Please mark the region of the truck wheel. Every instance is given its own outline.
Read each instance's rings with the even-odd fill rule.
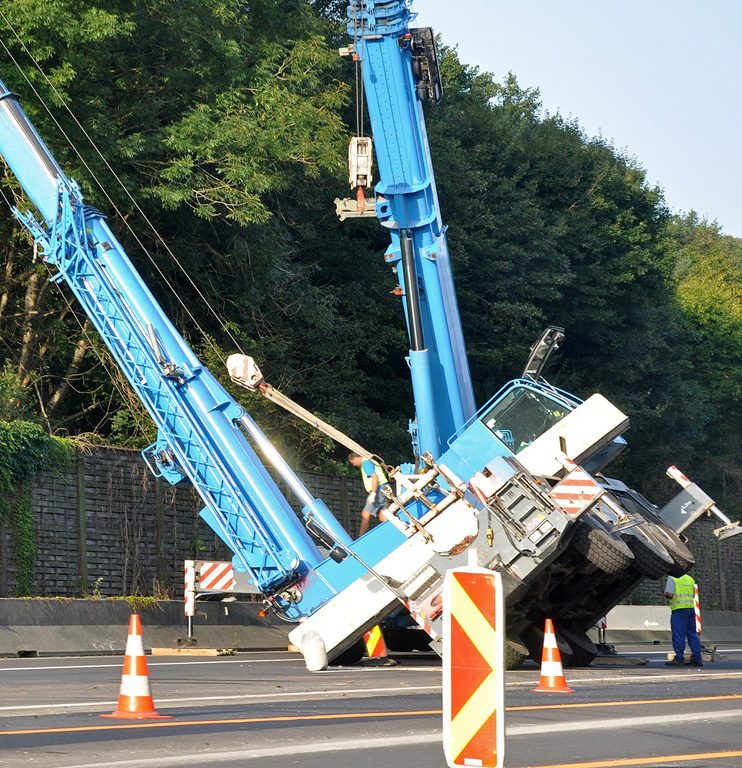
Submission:
[[[633,569],[648,579],[657,579],[666,575],[673,566],[673,560],[666,552],[660,543],[656,543],[642,530],[636,528],[626,537],[625,541],[634,556]]]
[[[517,649],[514,644],[509,641],[506,641],[504,651],[504,665],[506,670],[514,670],[519,668],[528,657],[528,656]]]
[[[677,534],[668,527],[664,525],[654,524],[652,527],[652,532],[658,539],[674,562],[667,572],[669,576],[679,577],[687,573],[692,568],[695,563],[695,559],[691,551],[682,541]]]
[[[583,557],[600,570],[608,574],[617,574],[631,566],[634,556],[626,543],[619,539],[613,537],[604,530],[597,528],[592,528],[586,525],[580,525],[575,532],[572,541],[573,546]]]
[[[562,654],[562,660],[565,667],[578,668],[588,667],[597,656],[598,650],[590,638],[585,632],[573,629],[569,629],[556,625],[556,631],[557,637],[561,636],[571,647],[571,653]]]

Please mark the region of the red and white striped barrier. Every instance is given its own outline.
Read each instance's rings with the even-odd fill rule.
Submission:
[[[552,488],[549,494],[556,503],[569,514],[575,516],[579,515],[601,497],[606,492],[587,472],[577,465],[572,465],[575,467],[558,483]]]
[[[699,637],[701,636],[702,630],[702,624],[700,606],[699,593],[698,586],[696,583],[694,586],[694,606],[695,614],[696,630]]]
[[[188,639],[193,639],[193,620],[195,616],[196,597],[198,592],[233,592],[235,588],[234,568],[232,562],[185,560],[184,565],[184,614],[186,618]]]
[[[198,569],[198,587],[200,592],[207,591],[233,591],[235,586],[234,571],[233,564],[230,562],[201,561],[197,563]]]
[[[692,482],[680,469],[673,465],[666,470],[666,474],[671,478],[675,480],[684,488],[686,488],[692,484]]]

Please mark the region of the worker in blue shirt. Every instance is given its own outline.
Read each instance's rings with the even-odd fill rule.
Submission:
[[[361,523],[359,531],[359,537],[365,534],[369,527],[372,515],[378,515],[380,521],[386,520],[383,511],[387,504],[387,499],[380,490],[390,484],[383,470],[379,464],[352,451],[348,457],[349,463],[360,470],[361,475],[367,495],[366,502],[361,513]]]

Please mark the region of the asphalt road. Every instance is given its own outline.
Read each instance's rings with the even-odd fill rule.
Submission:
[[[398,658],[398,666],[334,668],[323,673],[307,673],[300,657],[286,653],[256,653],[227,658],[149,658],[151,681],[158,711],[173,718],[159,721],[102,720],[98,715],[114,709],[122,661],[118,658],[0,659],[0,766],[54,768],[164,768],[180,766],[341,768],[439,768],[445,765],[440,741],[441,721],[440,661],[420,654]],[[506,767],[620,768],[637,765],[742,768],[742,648],[722,651],[727,658],[697,669],[666,669],[662,652],[655,647],[624,649],[632,653],[650,653],[649,667],[599,668],[567,672],[574,694],[539,694],[530,692],[538,679],[537,667],[506,673],[507,726]]]

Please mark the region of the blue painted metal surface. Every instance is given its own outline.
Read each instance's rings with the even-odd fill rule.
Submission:
[[[405,231],[412,237],[427,359],[410,357],[417,422],[412,428],[417,434],[420,452],[429,451],[436,459],[449,439],[475,412],[475,404],[453,281],[444,227],[441,218],[422,107],[416,93],[410,50],[404,39],[413,16],[408,2],[383,0],[351,0],[348,7],[348,30],[360,60],[380,179],[375,191],[382,199],[377,206],[377,216],[390,233],[392,241],[385,258],[396,270],[404,292],[415,288],[405,285],[403,271],[400,266],[400,232]]]
[[[78,186],[66,178],[20,108],[15,97],[0,84],[0,152],[41,214],[41,222],[31,213],[15,213],[40,246],[45,262],[58,270],[55,279],[69,285],[158,427],[158,441],[145,452],[152,469],[173,483],[187,477],[204,500],[207,510],[204,517],[229,545],[260,588],[266,591],[306,575],[324,558],[237,425],[243,410],[200,362],[165,315],[133,267],[101,213],[85,205]],[[323,513],[327,507],[318,505],[313,514]],[[164,371],[163,360],[172,367]]]
[[[159,429],[157,441],[143,453],[152,471],[172,483],[188,478],[205,502],[201,517],[235,553],[235,567],[248,573],[260,590],[274,596],[274,603],[290,620],[308,616],[367,571],[351,556],[339,563],[325,559],[258,456],[238,424],[248,422],[250,436],[260,445],[268,439],[193,353],[152,296],[100,212],[85,204],[79,187],[63,173],[21,109],[16,97],[0,82],[0,155],[4,158],[40,214],[14,212],[35,239],[47,264],[57,270],[54,280],[68,284]],[[305,521],[330,534],[322,536],[328,545],[336,542],[354,551],[372,568],[406,540],[389,522],[380,524],[354,542],[322,501],[313,497],[303,485],[299,489]],[[410,512],[419,518],[427,509],[417,501]],[[290,480],[295,486],[301,482],[293,473]]]

